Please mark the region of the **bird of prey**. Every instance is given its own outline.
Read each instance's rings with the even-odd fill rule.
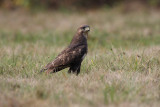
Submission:
[[[78,28],[76,33],[73,38],[69,46],[64,50],[51,62],[46,65],[41,71],[42,72],[50,73],[54,73],[66,68],[69,68],[68,73],[75,73],[77,76],[80,72],[81,64],[83,60],[87,53],[88,49],[87,41],[88,35],[89,30],[90,32],[90,27],[87,25],[83,25]]]

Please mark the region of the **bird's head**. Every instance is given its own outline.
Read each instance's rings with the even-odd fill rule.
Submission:
[[[88,36],[88,32],[90,31],[90,26],[86,25],[82,25],[78,28],[78,32],[79,34],[83,34],[87,36]]]
[[[86,25],[81,25],[77,30],[77,31],[72,40],[70,44],[70,46],[75,46],[75,44],[87,43],[85,42],[87,42],[88,34],[89,30],[90,32],[90,26]]]

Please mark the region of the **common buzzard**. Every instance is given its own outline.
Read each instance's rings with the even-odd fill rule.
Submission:
[[[69,46],[64,50],[51,62],[46,65],[41,71],[42,72],[50,73],[54,73],[59,71],[61,70],[69,67],[68,73],[76,73],[78,75],[80,72],[81,64],[83,60],[87,53],[88,47],[87,42],[88,32],[90,31],[90,27],[87,25],[83,25],[79,27],[71,42]]]

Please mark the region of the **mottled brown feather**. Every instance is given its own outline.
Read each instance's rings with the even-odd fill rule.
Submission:
[[[82,46],[79,46],[73,49],[74,48],[67,48],[58,55],[55,59],[56,60],[54,60],[50,63],[48,63],[45,67],[45,69],[50,70],[52,69],[53,71],[59,69],[63,69],[70,66],[72,63],[73,62],[82,60],[78,58],[84,57],[83,56],[83,51],[79,51],[80,49],[83,50],[85,49],[85,45],[80,45]]]
[[[80,26],[77,31],[72,40],[69,46],[64,50],[51,62],[46,65],[44,69],[41,70],[42,73],[43,71],[48,70],[45,72],[49,73],[52,72],[56,72],[68,67],[70,67],[69,72],[77,72],[77,76],[80,71],[81,63],[82,62],[84,58],[87,53],[88,47],[87,49],[88,45],[87,47],[87,41],[88,33],[90,29],[88,25],[82,25],[84,26]]]

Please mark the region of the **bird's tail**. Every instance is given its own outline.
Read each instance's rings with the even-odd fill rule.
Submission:
[[[45,68],[42,68],[40,71],[40,73],[44,72],[48,69]]]

